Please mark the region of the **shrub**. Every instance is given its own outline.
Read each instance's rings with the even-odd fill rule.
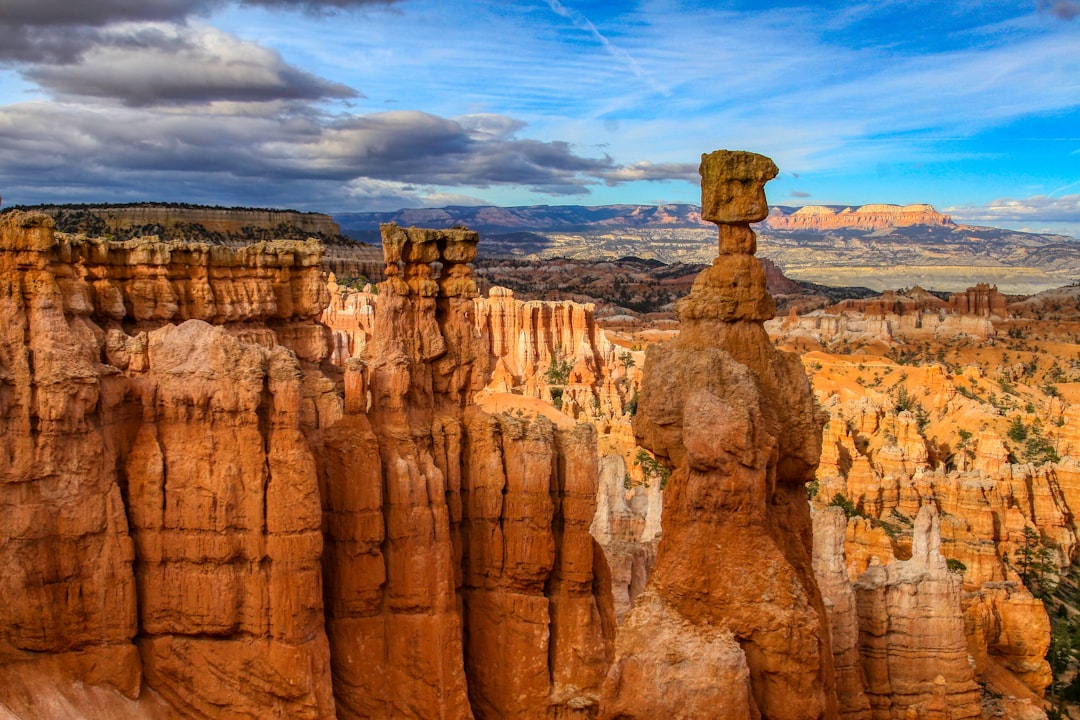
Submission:
[[[569,360],[565,358],[561,345],[556,345],[551,363],[544,374],[545,381],[550,385],[565,385],[569,378],[573,365]]]
[[[841,493],[837,492],[829,502],[829,506],[840,507],[844,512],[845,516],[849,519],[853,517],[862,516],[854,503]]]
[[[658,480],[660,485],[660,489],[664,490],[670,477],[670,470],[644,449],[640,447],[633,463],[641,467],[644,478],[645,487],[650,487],[652,480]]]

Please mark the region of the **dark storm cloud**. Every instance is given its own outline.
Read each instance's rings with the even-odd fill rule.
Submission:
[[[406,183],[434,185],[489,187],[495,185],[522,185],[551,194],[579,194],[587,191],[586,185],[601,173],[615,168],[610,158],[590,158],[577,155],[568,143],[519,139],[513,135],[523,124],[506,116],[476,115],[448,119],[417,111],[398,111],[351,117],[328,124],[317,138],[301,141],[281,155],[283,166],[310,172],[315,170],[343,180],[362,177]]]
[[[99,27],[113,23],[127,21],[161,21],[178,20],[203,13],[213,8],[229,4],[228,0],[5,0],[0,5],[0,24],[23,26],[82,26]],[[349,9],[397,4],[401,0],[239,0],[239,4],[282,9]]]
[[[444,118],[420,112],[391,112],[327,120],[317,115],[291,115],[279,108],[272,113],[266,104],[229,108],[102,108],[33,101],[0,108],[0,186],[12,189],[11,202],[66,200],[91,196],[100,200],[146,196],[150,187],[157,198],[216,198],[215,202],[242,202],[274,188],[290,188],[286,205],[340,205],[359,192],[408,195],[415,186],[476,187],[523,186],[549,194],[587,194],[589,185],[613,181],[621,169],[607,157],[581,157],[570,144],[516,137],[522,123],[499,115]]]
[[[71,63],[76,61],[88,50],[103,41],[102,30],[111,25],[127,22],[184,22],[188,19],[228,4],[231,0],[1,0],[0,5],[0,62],[33,63]],[[395,5],[403,0],[240,0],[239,4],[277,9],[294,9],[312,12],[344,10]]]
[[[161,104],[198,104],[216,101],[249,102],[359,97],[359,93],[348,87],[319,78],[285,63],[277,52],[213,29],[170,26],[141,26],[105,35],[74,64],[38,64],[27,67],[22,74],[57,96],[76,96],[116,100],[131,107]]]
[[[99,27],[113,23],[127,21],[154,21],[177,20],[206,9],[214,3],[210,0],[95,0],[74,2],[70,0],[5,0],[0,5],[0,23],[6,26],[21,26],[25,27],[42,26],[50,27],[63,26],[69,27],[78,26]]]

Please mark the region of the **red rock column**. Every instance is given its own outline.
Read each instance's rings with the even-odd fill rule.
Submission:
[[[665,493],[663,532],[654,574],[618,633],[615,662],[605,685],[602,716],[611,718],[708,717],[808,720],[838,717],[831,645],[824,608],[811,567],[811,523],[804,484],[813,479],[820,453],[823,418],[817,416],[809,384],[796,356],[775,351],[761,324],[775,315],[762,267],[755,257],[756,239],[748,224],[765,218],[768,210],[762,186],[778,172],[770,159],[746,152],[717,151],[701,158],[703,217],[719,224],[719,257],[699,275],[689,296],[678,302],[681,331],[677,340],[649,348],[634,429],[639,442],[674,469]]]
[[[335,714],[321,592],[320,558],[323,546],[315,460],[300,429],[301,373],[295,356],[281,346],[272,350],[238,341],[223,329],[192,319],[178,326],[166,325],[147,334],[145,373],[133,379],[142,407],[142,421],[126,460],[129,508],[136,544],[136,579],[139,593],[140,647],[147,682],[185,718],[333,718]]]
[[[110,684],[132,697],[139,695],[140,669],[137,652],[131,641],[136,632],[136,598],[131,565],[133,550],[116,473],[116,449],[106,439],[105,418],[119,400],[100,360],[100,331],[87,317],[93,310],[75,269],[61,258],[52,220],[42,215],[13,212],[0,218],[0,438],[0,633],[0,645],[34,653],[36,658],[54,657],[60,672],[75,681]],[[18,654],[0,661],[30,660],[31,656]]]
[[[324,472],[333,550],[333,567],[327,576],[334,671],[340,718],[471,718],[464,668],[458,581],[447,472],[433,436],[438,425],[433,362],[447,355],[448,345],[437,316],[439,289],[431,265],[441,259],[440,238],[445,232],[382,227],[387,280],[379,285],[373,338],[364,357],[372,406],[366,419],[346,418],[332,447],[345,468]],[[350,436],[359,444],[377,448],[377,458],[364,458],[364,451],[348,442]],[[466,231],[445,231],[468,234],[474,247],[477,234]]]

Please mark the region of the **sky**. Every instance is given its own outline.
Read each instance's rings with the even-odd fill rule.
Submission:
[[[774,158],[782,173],[766,187],[771,204],[929,203],[962,222],[1080,235],[1080,0],[877,0],[873,2],[805,2],[669,0],[484,2],[460,0],[0,0],[0,193],[4,203],[164,201],[293,208],[335,213],[456,204],[530,205],[697,202],[699,155],[720,148],[752,150]]]

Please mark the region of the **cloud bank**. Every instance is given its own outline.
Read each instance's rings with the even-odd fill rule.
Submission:
[[[70,4],[69,0],[11,0],[0,7],[0,60],[48,95],[48,99],[0,106],[0,180],[20,202],[75,199],[91,195],[125,198],[154,186],[156,194],[185,198],[213,192],[215,202],[243,202],[292,188],[295,194],[329,203],[363,200],[383,204],[476,198],[444,189],[519,186],[551,196],[585,195],[591,185],[669,178],[683,169],[645,163],[621,168],[609,156],[590,157],[563,140],[542,141],[523,136],[525,122],[496,112],[447,117],[415,110],[361,114],[331,109],[325,104],[364,98],[359,89],[325,79],[287,62],[278,51],[195,20],[225,5],[225,0],[100,0]],[[241,5],[319,13],[388,7],[398,0],[240,0]],[[284,202],[302,204],[296,196]]]

